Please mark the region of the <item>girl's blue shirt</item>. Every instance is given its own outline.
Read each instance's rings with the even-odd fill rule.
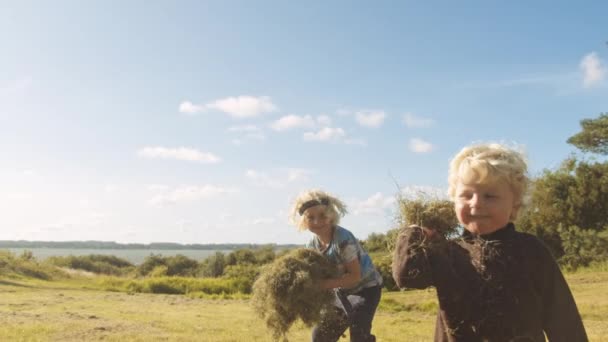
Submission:
[[[345,272],[344,264],[348,263],[357,258],[361,268],[361,279],[359,283],[352,288],[346,289],[349,293],[355,293],[364,288],[380,285],[382,285],[382,277],[375,267],[368,253],[364,250],[359,242],[351,232],[346,229],[339,226],[335,226],[332,240],[325,250],[322,249],[320,240],[316,235],[308,242],[307,247],[320,251],[327,259],[338,266],[337,277],[342,276]]]

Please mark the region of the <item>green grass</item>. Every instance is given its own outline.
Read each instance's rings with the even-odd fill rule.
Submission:
[[[246,296],[210,295],[194,291],[186,295],[114,292],[100,290],[99,278],[73,278],[51,281],[20,277],[9,278],[0,276],[0,336],[7,341],[231,341],[270,341],[265,328],[253,311]],[[433,336],[437,306],[434,289],[417,291],[384,292],[372,330],[380,341],[431,341]],[[608,271],[596,270],[588,271],[582,270],[566,276],[576,299],[591,341],[608,341],[608,275]],[[290,341],[310,341],[310,329],[297,324],[289,333]]]

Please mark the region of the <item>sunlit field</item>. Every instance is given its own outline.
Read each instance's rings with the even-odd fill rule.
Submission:
[[[247,299],[221,299],[197,298],[181,295],[175,295],[113,292],[100,290],[90,285],[92,278],[76,278],[58,281],[47,281],[17,277],[0,277],[0,335],[3,341],[217,341],[269,341],[270,337],[262,323],[258,320]],[[424,291],[385,292],[374,323],[373,331],[379,341],[432,341],[437,306],[433,289]],[[575,296],[591,341],[608,341],[608,272],[604,270],[596,271],[584,271],[568,274],[567,278]],[[289,333],[289,341],[309,341],[309,328],[297,324]]]

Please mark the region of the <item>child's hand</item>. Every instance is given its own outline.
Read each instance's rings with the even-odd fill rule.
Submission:
[[[328,290],[332,288],[328,286],[330,285],[329,282],[326,280],[320,280],[318,283],[318,288],[322,290]]]
[[[423,233],[427,239],[431,240],[439,236],[439,232],[438,234],[437,231],[431,228],[425,227],[421,227]]]

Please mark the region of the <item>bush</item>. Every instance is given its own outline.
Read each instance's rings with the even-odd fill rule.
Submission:
[[[0,274],[11,276],[23,276],[46,280],[58,277],[66,277],[66,274],[62,272],[52,265],[48,263],[42,263],[37,260],[30,251],[26,251],[19,257],[15,256],[15,254],[9,251],[0,251]]]
[[[383,280],[383,287],[389,291],[398,291],[399,289],[396,284],[393,278],[392,273],[392,256],[390,253],[382,254],[379,253],[374,256],[373,261],[376,268],[382,276]]]
[[[596,231],[592,230],[584,230],[576,226],[572,226],[568,228],[557,228],[560,236],[564,253],[557,261],[568,270],[575,270],[580,267],[586,267],[593,263],[600,263],[608,259],[608,239],[603,236]]]
[[[148,275],[148,276],[153,277],[162,277],[167,276],[168,268],[166,265],[158,265],[160,266],[156,266]]]
[[[196,276],[199,266],[198,262],[195,260],[182,255],[178,255],[170,257],[166,257],[167,275],[170,276]]]
[[[182,255],[171,256],[169,257],[164,257],[161,255],[156,255],[152,254],[145,258],[143,263],[137,267],[137,273],[142,276],[156,276],[162,275],[175,276],[196,276],[199,269],[199,265],[197,261]],[[161,265],[167,269],[163,275],[161,271],[164,268],[159,268]],[[156,273],[153,275],[152,274],[156,269]]]
[[[176,294],[184,294],[197,293],[195,294],[217,295],[228,294],[233,295],[246,292],[240,291],[243,287],[243,281],[236,279],[210,278],[193,278],[179,277],[159,276],[161,277],[132,280],[114,277],[104,277],[99,279],[99,286],[103,289],[109,291],[116,291],[134,293],[153,293]]]
[[[48,262],[49,262],[57,266],[82,270],[98,274],[115,275],[123,275],[130,271],[134,268],[134,265],[128,261],[112,255],[93,255],[75,256],[71,255],[66,257],[58,256],[48,258]]]
[[[276,255],[274,251],[274,247],[272,246],[264,246],[254,251],[255,260],[257,265],[262,265],[270,263],[275,259]]]
[[[174,279],[169,279],[165,278],[161,279],[156,278],[154,279],[147,279],[144,284],[147,289],[152,293],[175,294],[184,294],[187,292],[179,282],[171,281]]]
[[[223,275],[226,262],[224,254],[221,252],[217,252],[213,255],[208,257],[201,262],[200,265],[199,275],[206,277],[219,277]]]
[[[248,249],[239,249],[232,252],[227,256],[226,265],[249,264],[256,264],[257,262],[256,256],[252,250]]]
[[[243,265],[231,265],[226,267],[225,272],[223,277],[227,279],[233,279],[239,282],[240,287],[239,291],[245,293],[251,293],[252,288],[253,284],[258,277],[263,267],[250,264],[245,264]]]
[[[161,255],[151,254],[146,257],[142,263],[137,267],[137,274],[142,276],[146,276],[154,270],[158,266],[166,266],[166,261]]]

